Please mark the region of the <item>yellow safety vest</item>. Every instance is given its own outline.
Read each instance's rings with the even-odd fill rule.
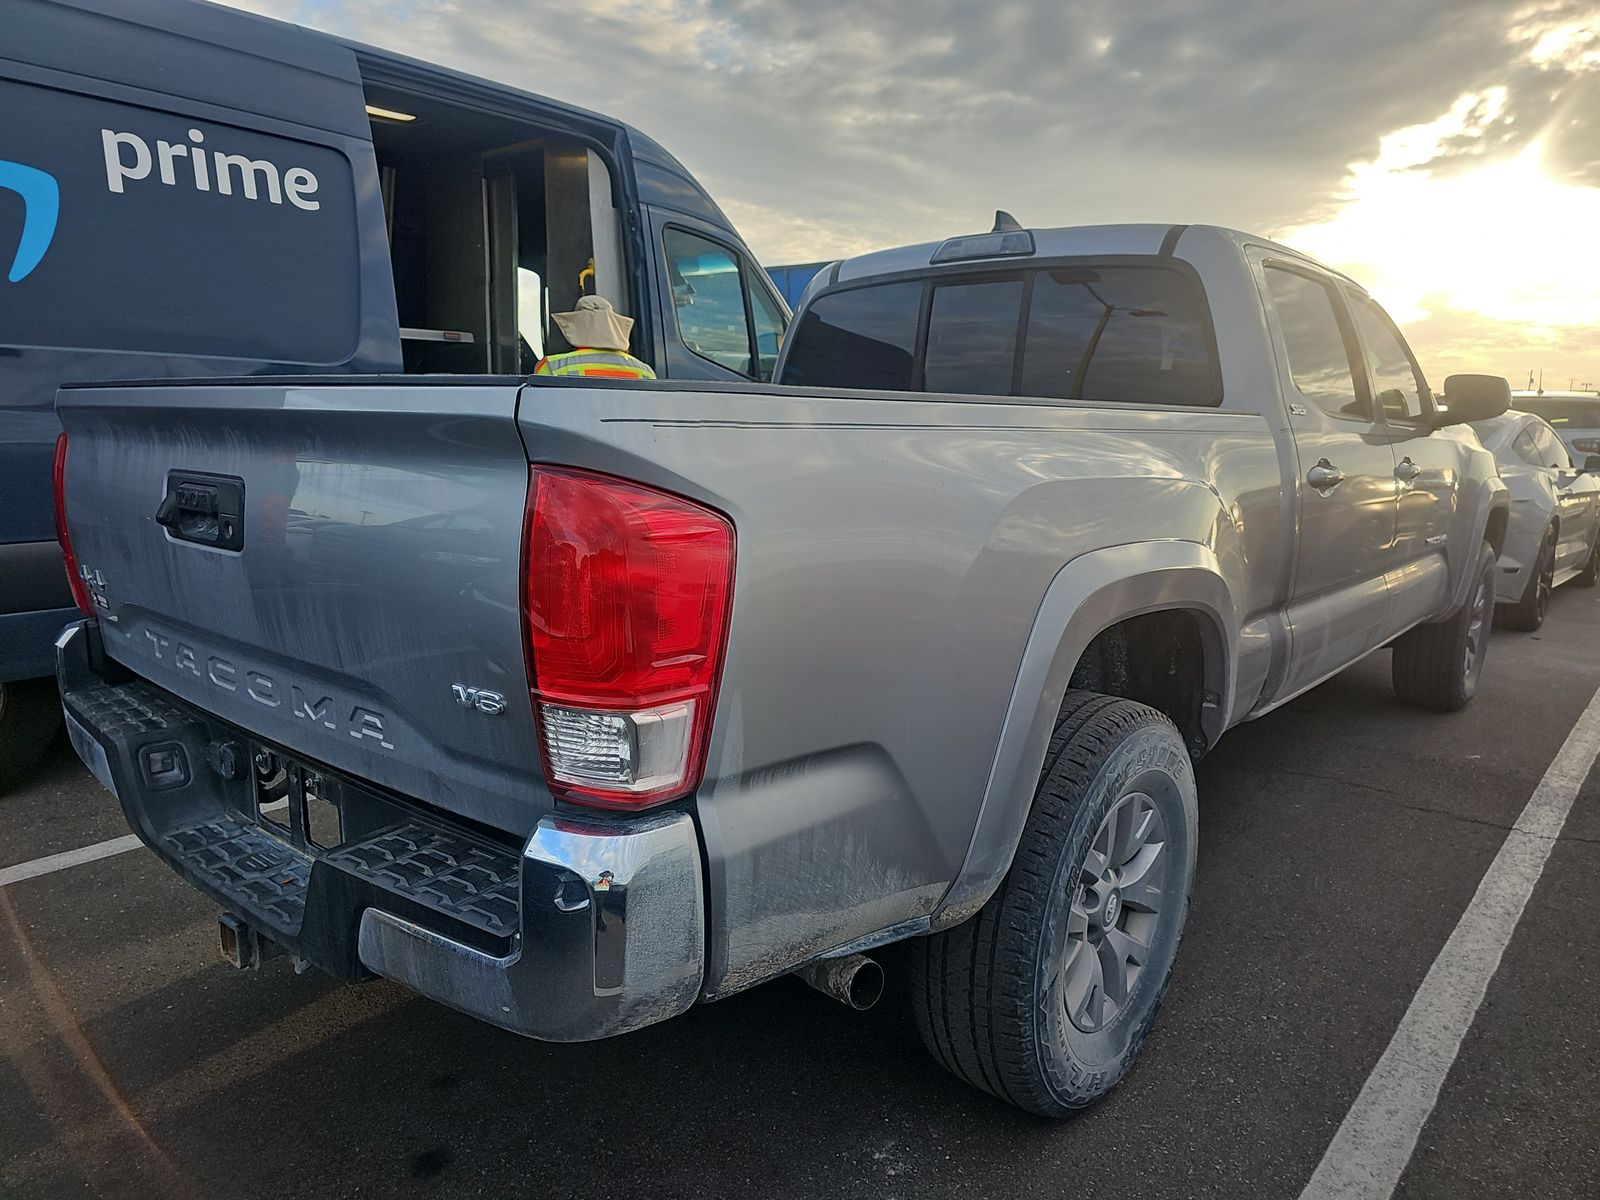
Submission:
[[[656,379],[655,374],[648,365],[626,353],[588,348],[543,358],[535,368],[535,374],[569,377],[573,376],[630,379]]]

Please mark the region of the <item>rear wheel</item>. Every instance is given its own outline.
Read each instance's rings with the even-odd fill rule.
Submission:
[[[1102,1098],[1124,1077],[1143,1045],[1167,987],[1186,916],[1195,863],[1197,812],[1192,768],[1182,738],[1165,716],[1146,706],[1093,693],[1073,692],[1064,703],[1026,826],[1006,879],[977,915],[961,925],[912,943],[910,978],[919,1030],[932,1055],[959,1078],[1030,1112],[1063,1117]]]
[[[1516,603],[1502,606],[1497,610],[1498,623],[1509,629],[1532,632],[1541,628],[1548,610],[1552,591],[1557,545],[1557,530],[1552,525],[1545,532],[1532,570],[1522,596]]]
[[[1497,557],[1492,547],[1485,542],[1480,550],[1473,587],[1465,604],[1445,620],[1415,627],[1394,642],[1392,673],[1396,695],[1405,703],[1438,711],[1454,711],[1463,708],[1472,698],[1480,681],[1492,625],[1494,577]]]
[[[37,764],[46,752],[61,721],[61,705],[54,678],[0,683],[0,792],[4,792],[27,771]]]
[[[1590,548],[1590,552],[1583,568],[1573,581],[1579,587],[1594,587],[1600,578],[1600,529],[1598,527]]]

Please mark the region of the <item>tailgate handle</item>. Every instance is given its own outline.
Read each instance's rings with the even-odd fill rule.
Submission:
[[[173,470],[168,473],[166,493],[155,515],[156,523],[166,529],[173,539],[233,551],[241,550],[243,545],[243,481],[236,477]]]

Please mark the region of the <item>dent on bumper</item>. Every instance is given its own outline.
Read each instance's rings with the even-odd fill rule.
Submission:
[[[622,826],[551,817],[542,820],[523,851],[523,928],[511,955],[496,958],[377,909],[366,909],[359,930],[359,954],[367,968],[429,997],[507,1029],[547,1041],[583,1041],[629,1031],[681,1013],[697,999],[703,973],[704,917],[698,844],[691,817],[681,812]]]

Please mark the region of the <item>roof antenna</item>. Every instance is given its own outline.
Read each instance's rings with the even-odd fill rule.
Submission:
[[[1004,210],[996,210],[994,227],[991,232],[995,233],[1017,231],[1022,231],[1023,228],[1013,215]]]

